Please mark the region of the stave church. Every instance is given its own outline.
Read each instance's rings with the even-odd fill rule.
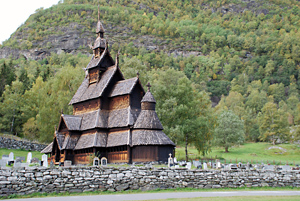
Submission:
[[[159,161],[166,162],[170,154],[174,152],[175,145],[163,131],[163,127],[159,119],[155,110],[156,101],[150,90],[150,83],[146,92],[142,86],[138,76],[130,79],[124,79],[119,67],[118,55],[115,60],[111,56],[108,47],[108,42],[104,37],[105,31],[99,17],[98,11],[98,22],[96,26],[96,31],[97,37],[92,48],[93,50],[93,55],[86,68],[86,75],[82,83],[68,105],[73,105],[73,115],[66,115],[62,113],[60,117],[58,127],[55,129],[53,141],[41,152],[49,155],[48,162],[52,161],[56,164],[62,163],[66,160],[72,161],[72,164],[89,164],[91,156],[96,155],[102,157],[106,157],[109,163],[125,163]]]

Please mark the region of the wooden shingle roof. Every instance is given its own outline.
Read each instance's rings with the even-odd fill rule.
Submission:
[[[147,91],[142,100],[141,101],[141,102],[145,102],[156,103],[156,101],[154,97],[150,91]]]
[[[100,33],[100,32],[104,33],[105,31],[105,30],[100,20],[98,20],[96,28],[96,33]]]
[[[163,127],[159,119],[155,110],[141,110],[141,111],[134,125],[134,128],[139,129],[150,129],[159,130],[163,130]]]
[[[102,75],[100,81],[89,85],[89,79],[86,77],[71,100],[69,104],[70,105],[87,100],[96,98],[101,97],[105,89],[108,85],[110,81],[113,77],[115,73],[116,73],[118,69],[116,66],[114,66],[107,68],[107,69]]]
[[[62,150],[63,144],[65,139],[65,135],[56,131],[55,134],[55,138],[59,147],[60,150]]]
[[[65,137],[63,145],[61,150],[70,149],[74,149],[79,139],[79,136],[69,136],[69,135]]]
[[[79,131],[80,129],[82,117],[79,116],[69,115],[62,114],[62,117],[64,121],[65,122],[68,129],[68,130],[73,131]]]
[[[129,145],[130,141],[129,142],[130,134],[128,129],[127,131],[123,131],[110,133],[108,134],[107,143],[107,147],[112,147],[116,146]]]
[[[94,43],[93,49],[100,48],[106,48],[106,39],[98,37],[97,37]]]
[[[163,131],[159,130],[133,130],[132,133],[132,146],[143,145],[171,145],[175,146],[175,145],[168,137]]]
[[[133,78],[119,81],[118,81],[113,88],[109,96],[110,97],[114,97],[116,96],[130,94],[132,91],[134,87],[138,82],[138,78],[136,77]]]
[[[131,107],[128,107],[128,108],[116,110],[113,110],[109,112],[108,123],[108,128],[113,128],[124,127],[128,126],[133,125],[137,118],[140,112],[140,110],[138,109],[131,109]]]
[[[78,141],[75,148],[73,149],[76,150],[88,148],[97,147],[106,147],[106,143],[107,135],[105,132],[97,132],[93,134],[85,134],[81,135],[81,136]]]
[[[53,144],[53,142],[50,143],[50,144],[41,151],[41,153],[46,153],[44,154],[51,153],[52,152]]]

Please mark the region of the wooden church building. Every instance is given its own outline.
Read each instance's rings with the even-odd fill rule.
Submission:
[[[73,106],[73,115],[69,115],[61,114],[58,127],[55,131],[53,142],[46,147],[42,152],[50,155],[49,162],[62,163],[66,160],[71,160],[73,164],[88,164],[90,159],[91,154],[100,155],[107,158],[109,163],[124,163],[158,161],[167,161],[169,154],[174,152],[175,145],[167,136],[163,131],[163,127],[159,119],[155,110],[156,101],[150,91],[150,85],[148,84],[148,89],[145,93],[138,76],[130,79],[125,80],[119,68],[118,55],[115,62],[109,52],[108,43],[104,37],[105,31],[98,17],[98,21],[96,29],[97,37],[93,46],[93,55],[89,63],[86,68],[87,73],[81,85],[71,100],[69,104]]]

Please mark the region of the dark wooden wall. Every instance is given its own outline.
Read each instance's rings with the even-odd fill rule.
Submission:
[[[128,107],[130,105],[129,102],[129,95],[122,95],[124,96],[119,96],[111,98],[109,102],[110,102],[109,105],[109,110],[123,109]]]
[[[101,106],[100,102],[100,98],[96,98],[98,99],[94,99],[87,101],[79,103],[73,105],[73,115],[77,115],[82,114],[88,112],[94,111],[100,108]]]
[[[142,98],[144,95],[144,93],[142,89],[139,84],[137,84],[132,91],[131,95],[130,96],[130,104],[131,108],[136,109],[141,109],[141,102]]]
[[[132,147],[132,162],[142,162],[157,161],[158,159],[158,146],[153,146],[149,145],[147,146],[138,146]]]
[[[106,88],[103,94],[101,101],[101,109],[108,110],[109,110],[110,100],[110,98],[108,97],[112,90],[114,86],[118,81],[123,80],[122,75],[118,72],[116,72],[113,77],[109,84]]]

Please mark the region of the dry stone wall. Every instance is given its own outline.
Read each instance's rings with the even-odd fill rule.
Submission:
[[[21,149],[35,151],[40,151],[44,149],[47,145],[43,144],[35,143],[29,141],[23,140],[17,140],[9,138],[4,137],[0,137],[0,148],[17,149]]]
[[[186,187],[197,188],[222,188],[226,187],[235,188],[247,186],[248,187],[256,187],[267,186],[276,187],[289,186],[300,187],[300,170],[284,171],[245,170],[188,170],[184,168],[177,169],[159,168],[133,167],[126,168],[122,167],[117,168],[113,167],[62,167],[53,169],[38,167],[30,167],[28,168],[21,168],[17,169],[5,168],[0,169],[0,196],[6,196],[12,194],[28,194],[36,192],[75,192],[94,191],[98,190],[103,191],[119,191],[133,189],[149,190],[153,189],[182,188]]]

